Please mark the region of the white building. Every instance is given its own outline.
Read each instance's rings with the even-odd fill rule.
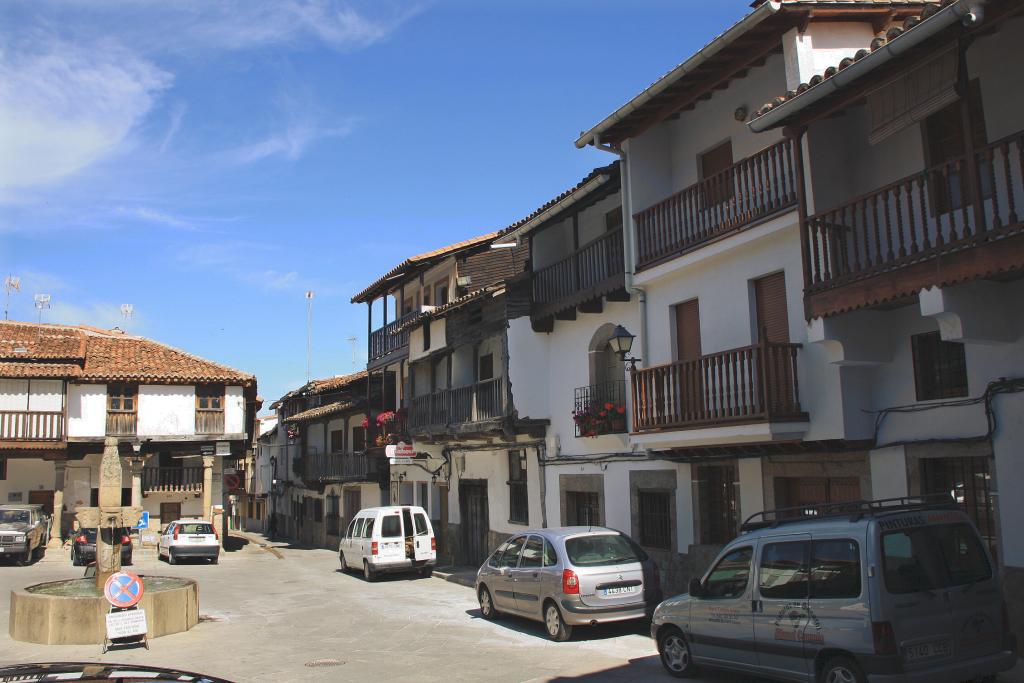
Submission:
[[[244,457],[257,402],[255,377],[144,338],[95,328],[4,322],[0,328],[0,501],[40,503],[55,512],[72,513],[80,506],[96,506],[99,462],[106,436],[118,437],[124,454],[123,503],[143,507],[149,514],[151,528],[183,516],[198,516],[222,524],[224,508],[222,462]],[[71,515],[60,515],[60,529],[68,529]]]

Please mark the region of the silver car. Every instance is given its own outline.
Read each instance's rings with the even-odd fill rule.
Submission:
[[[691,581],[689,593],[664,601],[653,615],[652,630],[665,670],[679,678],[695,675],[698,664],[776,679],[820,683],[955,683],[969,679],[990,681],[1017,662],[997,566],[972,522],[950,502],[938,503],[917,499],[895,499],[787,511],[783,514],[761,513],[745,523],[741,535],[727,545],[703,577]]]
[[[620,532],[602,527],[563,527],[528,531],[514,536],[500,546],[479,569],[475,585],[482,615],[489,620],[503,614],[523,616],[544,623],[548,636],[555,641],[569,640],[574,626],[647,618],[661,599],[660,581],[656,565],[636,543]]]

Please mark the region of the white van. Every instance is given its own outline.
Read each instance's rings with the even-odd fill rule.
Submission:
[[[430,576],[436,563],[436,539],[428,516],[422,507],[412,506],[388,506],[363,509],[356,515],[348,526],[339,544],[339,560],[343,571],[362,569],[365,579],[372,582],[379,573],[417,571],[424,577]]]

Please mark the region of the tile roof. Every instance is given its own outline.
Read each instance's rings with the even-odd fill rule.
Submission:
[[[451,301],[443,306],[436,307],[429,311],[425,311],[410,318],[394,329],[391,334],[397,334],[412,328],[428,319],[436,319],[442,317],[448,312],[466,305],[489,294],[502,292],[505,288],[504,282],[480,288]]]
[[[23,360],[49,359],[80,360],[85,358],[85,335],[78,329],[3,320],[0,324],[0,359]]]
[[[924,0],[931,3],[925,5],[920,13],[906,18],[902,27],[896,26],[891,27],[882,35],[877,36],[868,47],[860,49],[840,61],[836,65],[828,67],[822,75],[816,75],[806,82],[764,104],[754,115],[753,119],[759,118],[785,103],[795,99],[833,77],[838,73],[848,68],[916,27],[948,6],[958,2],[958,0]]]
[[[394,279],[408,269],[434,261],[457,253],[464,250],[490,241],[499,235],[498,231],[482,235],[413,256],[407,258],[351,298],[351,303],[360,303],[365,301],[388,281]]]
[[[255,376],[143,337],[125,334],[119,330],[104,330],[88,326],[70,326],[46,324],[5,322],[0,325],[0,347],[9,350],[9,354],[0,351],[0,357],[7,361],[3,366],[22,365],[13,360],[46,358],[76,361],[77,372],[69,368],[37,367],[48,376],[67,370],[74,378],[85,381],[113,381],[187,383],[230,383],[255,387]],[[32,344],[27,354],[14,354],[14,349],[27,341]],[[6,366],[3,371],[12,375],[19,371]]]
[[[283,420],[284,423],[295,423],[311,421],[349,411],[358,410],[362,408],[364,401],[352,401],[340,402],[334,402],[298,413]]]
[[[355,373],[317,380],[314,380],[305,386],[306,393],[313,394],[321,394],[342,389],[366,379],[368,375],[367,371],[363,370]]]
[[[68,379],[80,377],[83,369],[78,365],[73,363],[62,363],[0,362],[0,378],[57,378]]]

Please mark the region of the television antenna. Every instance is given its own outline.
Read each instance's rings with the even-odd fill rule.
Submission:
[[[307,301],[307,328],[306,351],[306,378],[308,383],[311,378],[311,331],[312,309],[312,304],[315,294],[312,290],[305,291],[305,297]]]
[[[358,338],[354,336],[346,338],[351,346],[352,353],[351,366],[351,371],[354,372],[356,371],[357,363],[357,346]]]
[[[38,312],[38,318],[40,324],[41,322],[43,310],[51,308],[51,294],[38,293],[34,295],[34,304]]]
[[[6,300],[4,314],[5,321],[9,318],[9,310],[10,296],[12,292],[16,293],[20,291],[21,287],[21,280],[19,276],[9,275],[4,279],[4,287],[6,294]]]
[[[125,320],[125,329],[127,332],[128,323],[134,314],[134,308],[133,304],[126,303],[120,305],[120,311]]]

